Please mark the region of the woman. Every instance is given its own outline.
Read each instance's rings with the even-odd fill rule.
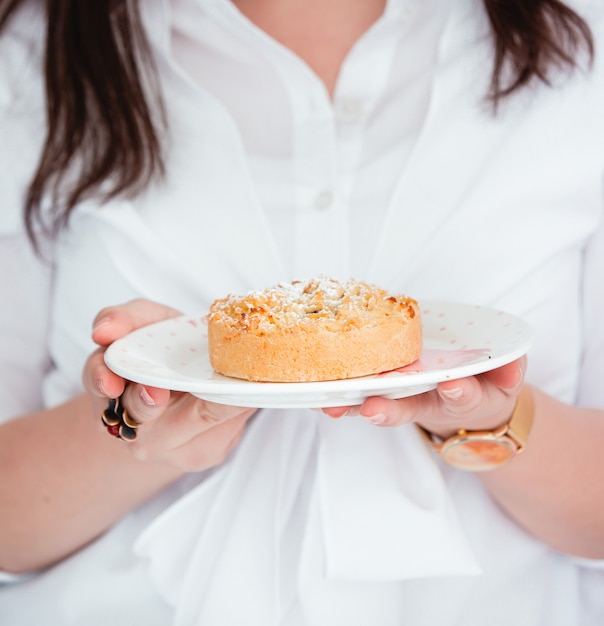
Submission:
[[[604,296],[597,273],[602,260],[603,72],[597,51],[590,66],[592,46],[602,35],[604,16],[595,3],[510,3],[442,2],[290,3],[175,0],[142,7],[124,1],[82,9],[67,2],[48,2],[48,15],[27,3],[4,3],[3,73],[8,89],[1,128],[13,134],[3,182],[17,198],[20,181],[31,175],[25,203],[28,232],[39,243],[47,234],[56,237],[48,341],[52,367],[44,381],[45,409],[6,422],[1,431],[3,525],[0,566],[9,573],[32,574],[0,591],[0,615],[16,625],[44,620],[54,624],[333,624],[595,624],[602,616],[602,599],[588,597],[603,578],[602,460],[599,451],[604,403],[601,390]],[[483,375],[441,383],[436,390],[400,401],[371,397],[361,407],[325,409],[333,418],[308,410],[260,410],[214,405],[190,396],[124,382],[106,369],[88,334],[102,347],[140,326],[183,312],[203,312],[216,297],[317,274],[363,278],[422,300],[463,301],[509,311],[526,319],[536,332],[529,356]],[[523,453],[501,467],[479,474],[450,467],[425,446],[415,422],[441,440],[459,431],[496,431],[518,416],[534,421]],[[131,443],[109,436],[100,419],[109,398],[117,398],[139,425]],[[40,146],[44,119],[37,41],[46,19],[50,27],[45,65],[48,101],[47,141]],[[12,164],[21,136],[41,161]],[[22,311],[14,309],[9,320],[17,326]]]

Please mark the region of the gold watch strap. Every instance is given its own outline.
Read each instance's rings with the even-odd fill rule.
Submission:
[[[519,446],[519,452],[524,448],[532,428],[534,420],[534,401],[532,393],[529,387],[525,385],[519,395],[514,410],[508,423],[506,434],[512,438]]]
[[[524,449],[534,421],[534,401],[530,388],[525,385],[519,395],[514,409],[507,423],[496,429],[491,431],[486,430],[470,431],[463,429],[459,429],[456,434],[444,441],[423,427],[418,425],[420,432],[424,435],[435,450],[439,453],[445,448],[459,439],[471,439],[475,437],[483,438],[487,437],[495,441],[504,438],[510,438],[517,447],[516,455]]]

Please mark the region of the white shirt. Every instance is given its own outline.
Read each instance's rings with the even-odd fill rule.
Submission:
[[[604,296],[598,274],[602,259],[603,77],[601,62],[590,77],[582,74],[516,95],[493,117],[481,103],[488,81],[490,52],[485,17],[470,1],[420,3],[391,0],[384,15],[349,53],[331,103],[321,83],[300,60],[255,28],[225,0],[180,0],[172,5],[145,5],[145,16],[156,52],[170,118],[171,140],[167,184],[132,200],[80,207],[58,248],[49,345],[55,367],[45,382],[46,401],[53,405],[79,390],[82,365],[90,348],[90,322],[100,307],[138,296],[163,301],[186,312],[204,311],[214,298],[316,274],[363,278],[418,298],[463,301],[507,310],[523,317],[536,329],[527,378],[562,400],[604,407],[601,387]],[[439,466],[406,429],[386,431],[352,420],[335,424],[308,411],[262,411],[229,462],[209,478],[190,476],[125,519],[94,545],[45,574],[0,592],[0,612],[18,626],[42,615],[53,624],[220,624],[338,625],[515,624],[522,626],[595,625],[603,610],[601,597],[583,604],[580,597],[603,576],[537,543],[493,506],[474,476]],[[459,563],[426,550],[415,559],[383,559],[365,579],[349,580],[341,571],[340,538],[328,533],[330,472],[348,463],[351,452],[378,494],[403,489],[401,503],[415,496],[404,469],[421,468],[417,477],[460,524],[451,531],[450,544],[458,547]],[[380,548],[379,535],[388,533],[389,518],[376,506],[374,524],[351,551],[354,562],[361,545]],[[602,10],[585,1],[579,9],[592,14],[599,37],[604,26]],[[415,529],[400,533],[419,545],[433,538]],[[447,548],[446,529],[439,529],[443,552]],[[443,18],[423,25],[431,12]],[[481,573],[472,575],[474,558]]]
[[[38,156],[43,125],[43,88],[37,78],[39,50],[37,54],[28,29],[43,28],[41,16],[29,15],[27,28],[23,22],[8,35],[0,38],[0,154],[0,263],[2,269],[0,275],[0,367],[2,382],[2,402],[0,408],[0,421],[20,413],[40,408],[42,404],[41,382],[49,366],[48,350],[45,346],[51,266],[50,251],[42,242],[42,256],[38,258],[33,254],[22,228],[21,206],[26,184],[33,174]]]
[[[280,248],[280,254],[288,274],[358,274],[370,261],[365,241],[377,239],[382,218],[428,108],[431,84],[440,33],[447,14],[444,2],[390,2],[383,17],[357,42],[346,59],[339,74],[333,100],[320,80],[300,58],[264,33],[227,2],[203,3],[185,0],[173,2],[173,49],[176,61],[197,85],[201,85],[224,105],[235,121],[247,156],[252,183]],[[200,45],[195,34],[204,32],[213,45]],[[396,93],[405,90],[403,107],[396,106]],[[396,63],[396,58],[414,57],[414,63]],[[253,45],[242,49],[242,36]],[[239,49],[246,62],[232,52]],[[336,247],[340,255],[325,253]]]

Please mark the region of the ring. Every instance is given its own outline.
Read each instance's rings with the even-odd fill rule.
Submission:
[[[128,413],[121,403],[121,395],[120,397],[109,400],[107,408],[102,412],[102,421],[109,434],[125,441],[133,441],[137,436],[137,429],[139,425]]]

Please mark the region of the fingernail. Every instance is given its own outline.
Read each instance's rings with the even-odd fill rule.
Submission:
[[[440,389],[441,394],[447,398],[452,400],[456,400],[460,398],[463,394],[463,390],[461,387],[449,389]]]
[[[338,414],[324,413],[333,419],[338,419],[348,415],[349,411],[350,410],[346,409]]]
[[[105,388],[104,382],[102,378],[97,378],[95,381],[95,385],[100,394],[108,397],[109,394],[107,392]]]
[[[108,325],[111,321],[111,318],[107,316],[104,316],[95,321],[93,325],[93,331],[96,331],[101,328]]]
[[[514,386],[515,387],[517,387],[523,384],[524,380],[524,372],[522,367],[519,367],[518,370],[518,380]]]
[[[153,398],[152,398],[148,392],[145,387],[141,387],[140,394],[140,396],[142,400],[146,405],[150,406],[154,406],[157,404],[156,403]]]
[[[387,419],[387,416],[383,414],[375,414],[377,415],[369,416],[364,416],[364,419],[375,425],[380,425],[385,423]]]

